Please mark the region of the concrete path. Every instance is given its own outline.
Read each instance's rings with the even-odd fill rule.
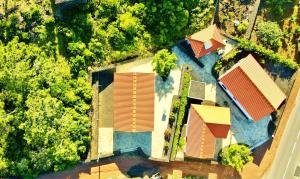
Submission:
[[[296,169],[297,166],[300,166],[300,151],[299,153],[300,145],[300,92],[298,92],[298,95],[296,101],[297,101],[293,111],[290,117],[286,127],[279,147],[274,161],[271,168],[268,172],[265,177],[267,179],[283,179],[287,178],[288,179],[299,178],[300,176],[296,177],[294,176]]]

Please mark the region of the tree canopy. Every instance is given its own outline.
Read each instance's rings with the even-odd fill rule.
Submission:
[[[90,0],[85,4],[73,5],[65,9],[55,5],[53,0],[39,0],[0,1],[5,6],[0,6],[0,145],[0,177],[17,176],[36,176],[45,172],[63,170],[74,165],[86,157],[89,148],[90,138],[89,133],[91,124],[88,115],[91,105],[91,98],[92,94],[88,79],[87,71],[88,67],[105,65],[136,56],[146,56],[164,47],[170,46],[175,40],[180,39],[198,30],[205,28],[212,18],[213,0],[196,0],[184,1],[178,0],[150,1],[136,0],[129,1],[121,0]],[[174,55],[168,54],[165,50],[156,55],[160,58],[165,59],[167,63],[163,63],[162,75],[166,77],[174,66]]]
[[[283,37],[283,33],[279,26],[276,22],[267,21],[265,22],[260,22],[258,23],[256,31],[258,39],[262,44],[268,47],[275,48],[277,48],[281,46],[282,44],[281,40]]]
[[[251,157],[250,154],[250,149],[246,146],[244,145],[234,144],[232,145],[231,145],[227,148],[223,149],[220,155],[221,159],[221,163],[225,165],[228,165],[236,169],[236,170],[240,170],[247,162],[251,162],[253,159],[252,155]]]
[[[165,49],[161,49],[163,50],[158,51],[155,55],[152,60],[153,69],[165,80],[166,80],[170,73],[170,71],[176,68],[176,61],[177,59],[175,54],[173,53],[167,52],[169,51]]]

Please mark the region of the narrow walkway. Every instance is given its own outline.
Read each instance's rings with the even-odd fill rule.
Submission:
[[[254,27],[257,15],[259,8],[259,7],[261,0],[256,0],[254,5],[253,10],[249,18],[249,25],[247,30],[245,34],[245,38],[250,39],[251,37],[252,32]]]
[[[92,119],[91,136],[91,147],[90,151],[89,160],[93,160],[98,158],[98,112],[99,114],[98,107],[98,99],[97,101],[99,91],[98,88],[98,80],[97,82],[93,84],[92,89],[93,87],[93,101],[92,105],[94,110],[92,114]]]

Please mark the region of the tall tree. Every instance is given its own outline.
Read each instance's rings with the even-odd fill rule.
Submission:
[[[163,49],[159,51],[158,51],[155,55],[152,60],[153,69],[165,80],[167,79],[169,75],[171,70],[176,68],[176,59],[177,59],[175,54],[173,53],[171,54],[167,49]]]

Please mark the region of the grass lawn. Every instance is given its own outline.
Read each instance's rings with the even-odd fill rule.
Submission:
[[[300,17],[298,8],[298,2],[296,1],[288,3],[286,3],[283,7],[283,12],[284,12],[282,16],[270,13],[270,9],[273,7],[268,7],[268,5],[264,2],[266,1],[262,1],[261,4],[258,14],[255,26],[260,22],[263,21],[270,21],[277,22],[284,33],[285,34],[283,39],[282,42],[283,46],[278,49],[277,50],[278,53],[287,58],[295,59],[299,64],[300,62],[299,56],[300,58],[299,49],[299,33],[295,33],[295,31],[300,24],[300,20],[299,17]],[[255,32],[255,28],[252,33],[251,40],[256,41],[257,41],[256,33]]]

